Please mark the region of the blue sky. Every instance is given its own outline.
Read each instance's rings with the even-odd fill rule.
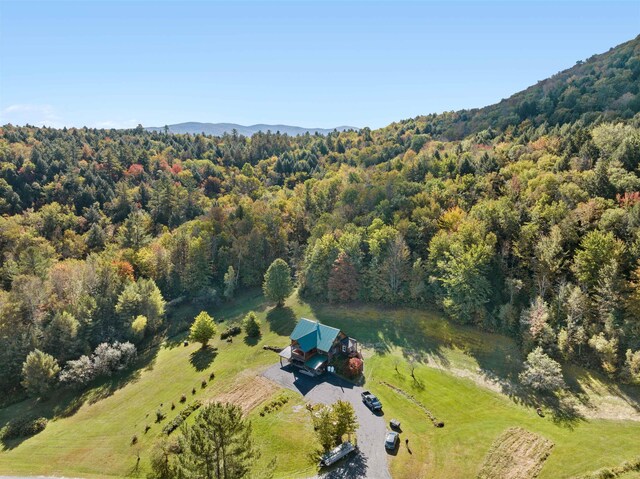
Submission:
[[[0,123],[105,127],[156,126],[186,121],[290,124],[308,127],[331,127],[342,125],[381,127],[393,121],[422,114],[489,105],[588,57],[635,37],[640,33],[640,1],[589,1],[433,2],[300,1],[296,2],[150,1],[98,1],[42,2],[0,0]]]

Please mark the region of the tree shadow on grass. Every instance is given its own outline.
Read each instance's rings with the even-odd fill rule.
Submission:
[[[285,306],[286,307],[274,307],[267,313],[266,318],[271,330],[275,333],[282,336],[289,336],[293,330],[297,322],[297,319],[293,310],[289,307]]]
[[[143,472],[140,466],[140,451],[138,448],[136,458],[134,459],[134,463],[126,474],[125,477],[130,478],[135,478],[142,477],[143,473]]]
[[[51,398],[44,400],[29,399],[10,407],[11,413],[11,420],[45,418],[49,421],[73,416],[84,404],[93,404],[114,394],[114,392],[137,380],[144,365],[138,363],[138,369],[123,371],[111,377],[99,379],[93,382],[84,390],[66,388],[55,391]],[[0,443],[5,450],[13,449],[34,435],[29,435],[5,440],[1,438]],[[0,424],[0,428],[6,426],[9,422],[8,420]]]
[[[578,423],[586,420],[577,408],[577,401],[570,393],[558,394],[544,394],[536,393],[518,384],[510,384],[504,388],[503,392],[509,396],[513,401],[517,403],[533,409],[541,408],[551,413],[554,424],[573,430]]]
[[[585,369],[574,365],[563,368],[564,375],[568,386],[570,390],[585,407],[597,408],[590,400],[589,389],[597,395],[605,393],[616,397],[622,400],[636,412],[640,412],[640,386],[615,383],[609,378],[602,373]]]
[[[406,358],[417,356],[431,359],[444,366],[448,366],[449,360],[443,353],[443,348],[456,346],[462,349],[462,343],[454,344],[457,337],[449,331],[441,331],[450,325],[431,312],[408,308],[399,308],[381,304],[366,303],[330,304],[315,300],[304,300],[310,307],[314,316],[323,323],[340,329],[357,340],[362,347],[371,349],[381,356],[387,354],[398,347]],[[436,331],[440,332],[437,337],[432,334]]]
[[[411,385],[414,390],[419,391],[424,391],[425,389],[425,384],[421,379],[416,376],[417,377],[412,377],[412,380]]]
[[[257,345],[261,338],[261,336],[245,336],[244,339],[244,343],[249,346],[253,346]]]
[[[54,391],[47,400],[39,400],[32,398],[13,404],[2,410],[2,420],[0,420],[0,429],[7,425],[10,420],[25,418],[36,418],[43,417],[50,421],[55,419],[73,416],[84,404],[93,404],[112,395],[118,390],[138,380],[143,370],[153,368],[159,347],[157,343],[151,342],[147,348],[140,351],[136,362],[129,368],[119,372],[110,377],[99,378],[82,388],[60,388]],[[27,436],[0,442],[4,449],[13,449],[32,436]]]
[[[385,355],[398,347],[405,360],[447,369],[451,367],[451,352],[461,352],[475,362],[470,371],[495,386],[495,389],[510,397],[514,402],[532,407],[546,405],[553,413],[553,420],[571,428],[576,421],[585,420],[578,410],[583,408],[598,409],[598,404],[594,397],[606,393],[621,399],[636,411],[640,411],[640,387],[617,384],[599,373],[581,368],[563,366],[568,389],[557,401],[543,400],[539,397],[522,391],[518,376],[522,370],[525,358],[515,340],[503,334],[483,331],[472,325],[465,325],[445,318],[442,312],[426,309],[396,308],[385,305],[355,303],[342,305],[328,304],[323,301],[300,299],[311,308],[313,316],[325,324],[339,328],[358,340],[361,346],[374,350],[379,355]],[[596,384],[591,392],[591,382]]]
[[[582,414],[577,410],[575,402],[569,398],[561,398],[554,396],[552,398],[542,403],[552,411],[552,419],[554,423],[570,430],[573,430],[577,424],[586,420]]]
[[[198,372],[202,371],[208,368],[213,361],[217,355],[217,350],[209,346],[206,346],[195,351],[190,354],[190,362]]]
[[[196,304],[189,300],[182,303],[179,307],[168,312],[168,326],[164,340],[165,347],[170,348],[180,347],[188,337],[188,330],[195,316],[204,310],[213,317],[216,323],[224,322],[229,326],[240,322],[249,311],[260,312],[265,311],[268,305],[260,288],[252,288],[237,295],[233,300],[223,303],[203,306]]]
[[[89,391],[87,395],[87,402],[90,404],[94,404],[111,396],[116,391],[123,388],[127,385],[136,382],[140,377],[142,370],[138,369],[125,375],[118,375],[105,379],[96,387]]]

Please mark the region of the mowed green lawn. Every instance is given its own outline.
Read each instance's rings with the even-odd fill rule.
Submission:
[[[305,316],[338,327],[367,345],[365,366],[366,386],[380,396],[385,408],[385,420],[395,417],[403,422],[403,442],[397,456],[389,456],[392,475],[396,478],[440,477],[453,478],[473,478],[493,440],[507,427],[520,426],[550,439],[556,444],[542,471],[541,478],[562,478],[618,464],[639,454],[640,422],[593,420],[577,417],[559,417],[549,412],[545,418],[538,417],[533,408],[522,404],[525,399],[500,394],[463,377],[466,373],[500,379],[514,379],[523,363],[516,344],[508,338],[454,325],[433,313],[403,308],[389,309],[367,306],[340,307],[305,303],[294,294],[283,309],[271,309],[257,293],[244,296],[231,305],[210,312],[218,319],[225,319],[225,325],[239,320],[249,310],[255,309],[263,323],[263,336],[257,344],[246,344],[240,335],[230,344],[216,340],[217,352],[214,358],[198,353],[195,345],[183,347],[179,337],[148,354],[142,369],[86,393],[80,405],[51,421],[44,432],[0,452],[0,474],[14,473],[75,475],[84,477],[143,476],[148,468],[149,448],[165,423],[155,424],[155,411],[162,402],[170,420],[183,406],[177,402],[181,394],[186,394],[189,402],[196,398],[213,398],[231,388],[242,378],[249,378],[277,360],[277,354],[261,349],[264,344],[283,346],[298,317]],[[277,458],[275,477],[308,477],[316,472],[310,458],[315,445],[311,425],[301,397],[286,391],[291,400],[279,411],[260,418],[257,407],[250,415],[262,454],[257,468],[267,468],[271,458]],[[576,388],[583,384],[582,400],[599,406],[599,399],[588,387],[594,382],[613,396],[626,394],[626,400],[638,407],[638,390],[621,390],[595,375],[571,367],[569,380]],[[413,404],[379,382],[384,380],[415,396],[446,424],[442,429],[435,428]],[[52,414],[51,405],[28,401],[0,410],[0,424],[32,408]],[[416,381],[411,377],[407,357],[422,361],[415,370]],[[178,315],[190,317],[199,312],[192,307],[183,307]],[[216,378],[203,390],[199,383],[213,371]],[[57,404],[68,404],[68,396],[48,401]],[[138,434],[138,445],[130,445],[132,434]],[[168,408],[172,400],[177,406],[173,413]],[[150,423],[151,430],[144,435],[144,425]],[[404,444],[404,438],[409,438],[409,452]],[[142,459],[136,469],[137,453]]]
[[[606,466],[613,466],[640,455],[640,423],[628,421],[577,420],[558,422],[548,413],[546,418],[540,418],[533,409],[516,405],[508,398],[479,387],[469,379],[455,378],[445,372],[426,367],[418,367],[415,372],[418,384],[411,377],[406,363],[400,363],[398,374],[385,358],[375,357],[368,360],[369,379],[373,390],[379,395],[389,417],[397,417],[403,424],[403,438],[409,438],[410,453],[403,444],[397,456],[392,458],[391,467],[395,477],[465,478],[474,476],[492,442],[508,427],[519,426],[551,440],[556,444],[539,477],[552,479],[572,476]],[[434,427],[425,414],[415,408],[410,402],[387,387],[379,384],[377,380],[385,380],[417,397],[446,426],[441,429]]]
[[[492,442],[508,427],[519,426],[552,440],[555,445],[539,477],[551,479],[570,477],[622,462],[640,456],[640,421],[591,420],[580,416],[554,414],[545,408],[546,418],[540,418],[531,404],[531,398],[510,397],[479,386],[465,375],[483,376],[499,380],[515,380],[523,360],[515,342],[504,336],[485,333],[444,320],[438,314],[410,309],[388,309],[370,306],[344,307],[325,305],[310,306],[297,299],[291,301],[293,309],[339,327],[355,337],[370,344],[376,350],[365,361],[366,386],[379,396],[385,408],[385,421],[395,417],[402,422],[402,443],[397,455],[389,457],[392,474],[394,478],[474,478]],[[607,402],[597,394],[623,397],[619,402],[630,403],[628,410],[640,410],[640,391],[636,388],[621,389],[595,374],[573,367],[565,371],[568,381],[579,394],[581,400],[593,407],[607,407]],[[405,398],[379,382],[388,382],[414,396],[445,424],[444,428],[435,428],[425,414]],[[434,368],[419,363],[415,370],[416,381],[410,376],[409,357],[438,366]],[[409,438],[409,451],[403,442]]]
[[[231,388],[241,378],[249,379],[279,358],[276,353],[262,350],[261,344],[285,344],[286,338],[280,338],[265,326],[263,337],[258,344],[246,344],[242,334],[229,343],[217,339],[212,342],[217,348],[216,354],[199,352],[199,345],[194,344],[184,347],[182,343],[183,336],[179,336],[151,353],[151,357],[140,371],[109,382],[84,394],[80,406],[66,417],[58,417],[49,423],[45,431],[20,443],[11,443],[0,455],[0,474],[39,474],[90,477],[144,477],[148,469],[149,449],[161,433],[162,427],[185,406],[178,401],[183,393],[187,396],[187,405],[194,400],[213,398]],[[312,428],[302,398],[290,391],[290,401],[279,411],[260,418],[258,407],[251,414],[257,443],[262,453],[257,469],[267,467],[271,459],[277,456],[276,473],[281,477],[312,475],[316,470],[308,459],[315,445]],[[226,319],[218,331],[225,329],[228,323],[240,320],[246,312],[252,309],[257,310],[264,324],[264,306],[261,295],[243,296],[235,305],[210,312],[218,319]],[[68,404],[69,399],[65,396],[39,404],[28,401],[0,410],[0,425],[9,419],[31,411],[50,416],[56,403]],[[155,413],[161,403],[167,419],[157,424]],[[138,436],[138,444],[130,445],[133,434]],[[301,451],[299,455],[282,453],[291,450]],[[216,375],[212,382],[208,380],[211,371]],[[202,379],[208,382],[206,389],[201,387]],[[176,410],[169,409],[172,401],[176,404]],[[145,435],[145,424],[152,426]],[[137,454],[142,458],[137,466]]]

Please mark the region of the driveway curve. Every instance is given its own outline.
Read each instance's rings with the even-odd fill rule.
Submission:
[[[391,479],[387,462],[387,454],[384,447],[384,439],[387,428],[383,413],[375,414],[361,401],[361,393],[365,389],[328,373],[317,378],[313,378],[300,373],[298,369],[292,366],[281,367],[278,363],[264,371],[263,376],[286,388],[299,392],[308,402],[315,403],[330,404],[340,400],[347,400],[353,405],[358,419],[359,427],[356,433],[357,437],[358,453],[350,456],[347,461],[341,461],[335,466],[317,476],[320,479]]]

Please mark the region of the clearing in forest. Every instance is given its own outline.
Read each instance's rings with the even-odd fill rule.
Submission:
[[[495,440],[485,458],[477,479],[533,479],[537,477],[553,447],[553,442],[529,431],[518,427],[508,429]]]

